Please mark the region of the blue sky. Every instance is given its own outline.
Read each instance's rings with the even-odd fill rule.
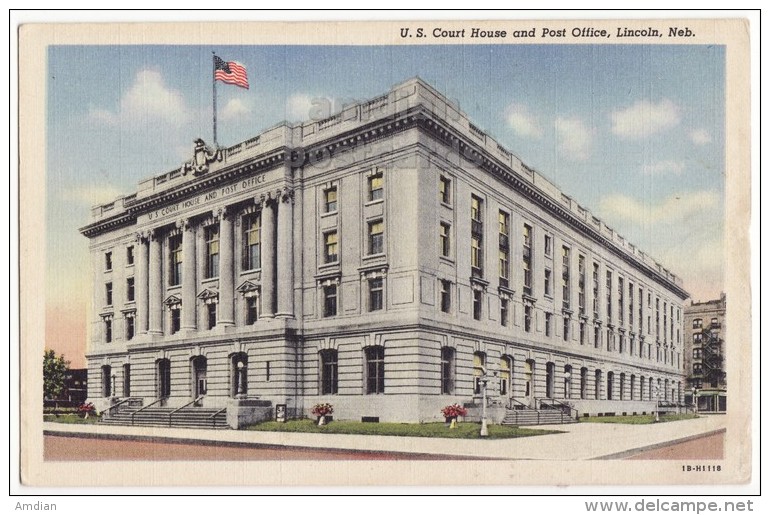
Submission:
[[[320,98],[335,110],[344,103],[365,100],[388,91],[393,84],[418,75],[457,103],[472,121],[634,243],[681,277],[694,299],[716,298],[723,287],[725,50],[720,46],[613,45],[301,46],[51,46],[48,53],[47,138],[47,266],[50,305],[86,304],[88,298],[87,241],[77,230],[89,221],[89,206],[135,191],[139,180],[176,168],[191,155],[193,138],[211,139],[211,50],[226,60],[240,61],[249,71],[250,90],[218,83],[218,140],[223,147],[235,144],[281,122],[307,119]]]

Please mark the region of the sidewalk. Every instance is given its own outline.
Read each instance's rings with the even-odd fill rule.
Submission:
[[[205,444],[229,443],[247,445],[261,445],[391,452],[445,455],[497,459],[536,460],[583,460],[620,458],[634,451],[646,450],[724,430],[727,418],[720,416],[705,416],[697,419],[655,424],[639,425],[592,423],[540,426],[544,428],[565,431],[565,433],[510,439],[484,440],[324,434],[221,430],[203,430],[145,427],[131,427],[63,424],[44,422],[43,429],[46,434],[111,437],[120,439],[149,438],[179,442],[193,442]]]

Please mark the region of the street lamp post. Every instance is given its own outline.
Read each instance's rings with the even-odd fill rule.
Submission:
[[[570,400],[571,396],[571,372],[567,371],[564,375],[565,381],[565,398]]]
[[[241,361],[237,361],[237,392],[236,397],[240,398],[244,397],[244,382],[245,384],[244,377],[244,363]]]
[[[482,396],[482,417],[480,435],[485,437],[488,436],[487,417],[487,390],[488,378],[486,374],[486,370],[484,370],[484,374],[481,378]]]
[[[116,388],[115,390],[116,382],[116,375],[114,374],[112,374],[111,379],[111,389],[110,394],[111,392],[111,397],[116,397]]]
[[[659,416],[659,403],[660,389],[657,385],[656,387],[655,385],[654,390],[656,400],[655,421],[655,422],[659,422],[660,421]]]

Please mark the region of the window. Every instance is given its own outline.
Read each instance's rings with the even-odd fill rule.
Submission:
[[[133,314],[126,314],[125,319],[126,341],[130,340],[134,337],[135,333],[135,319]]]
[[[511,381],[513,373],[513,358],[503,355],[500,359],[499,367],[500,371],[500,384],[499,382],[500,395],[508,395],[511,391],[512,382]]]
[[[451,181],[448,177],[441,176],[439,186],[439,198],[442,203],[446,204],[450,204],[451,200]]]
[[[640,287],[638,291],[638,322],[637,320],[639,334],[641,334],[643,329],[642,324],[643,326],[643,289]]]
[[[698,318],[693,320],[693,326],[692,324],[693,329],[698,329],[702,328],[702,319]]]
[[[261,264],[261,232],[260,228],[261,222],[261,218],[259,214],[252,214],[243,218],[243,247],[242,266],[243,270],[252,270],[260,268]]]
[[[700,348],[695,348],[697,349],[693,349],[693,359],[698,359],[698,360],[702,359],[702,349]]]
[[[571,398],[572,382],[572,365],[564,365],[564,396],[567,400]]]
[[[109,251],[104,254],[105,258],[105,270],[107,271],[111,271],[113,267],[112,258],[112,253],[113,252]]]
[[[258,316],[258,307],[257,298],[252,296],[246,298],[247,306],[247,324],[251,325],[257,322]]]
[[[598,263],[593,263],[593,268],[592,279],[593,285],[592,290],[593,304],[593,308],[594,318],[598,319],[599,315],[599,267]]]
[[[440,248],[441,256],[446,257],[450,257],[450,236],[451,226],[447,223],[442,222],[440,225]]]
[[[510,259],[510,247],[509,243],[510,227],[510,214],[499,210],[499,270],[500,286],[509,287],[510,271],[509,263]]]
[[[337,285],[328,285],[323,288],[324,298],[324,317],[331,317],[337,315]]]
[[[502,298],[500,300],[500,314],[501,326],[508,326],[509,310],[509,303],[508,299]]]
[[[552,332],[552,314],[550,313],[545,313],[545,335],[546,337],[550,337]]]
[[[182,264],[183,260],[182,241],[182,235],[180,234],[169,237],[170,261],[170,269],[169,284],[172,286],[180,285],[182,280]]]
[[[580,316],[585,315],[585,281],[586,277],[585,268],[585,257],[579,254],[578,259],[578,307]]]
[[[633,330],[634,318],[634,300],[633,296],[634,292],[634,287],[633,283],[629,282],[628,287],[628,321],[629,329]]]
[[[325,233],[324,238],[324,259],[325,263],[333,263],[338,261],[338,238],[336,230],[331,232]]]
[[[563,309],[570,309],[570,297],[571,293],[570,284],[570,261],[571,251],[569,247],[564,246],[562,249],[562,303]]]
[[[523,230],[523,242],[522,244],[523,248],[522,261],[524,276],[524,294],[528,295],[532,295],[532,272],[531,249],[531,244],[532,230],[531,226],[525,224]]]
[[[477,235],[473,235],[471,239],[471,258],[472,272],[474,277],[483,277],[482,249],[481,237]]]
[[[581,368],[580,385],[580,399],[587,399],[587,382],[588,370],[585,366]]]
[[[546,398],[554,398],[555,369],[555,364],[552,362],[548,362],[546,365]]]
[[[449,347],[441,347],[441,394],[450,394],[454,393],[454,379],[455,357],[455,352],[453,348]]]
[[[377,173],[377,174],[370,176],[368,180],[369,200],[372,201],[379,200],[383,198],[383,177],[382,173]]]
[[[585,322],[581,320],[579,326],[579,339],[580,345],[584,345],[585,343],[586,333],[585,326],[586,326]]]
[[[545,256],[551,256],[552,254],[552,240],[551,236],[546,234],[544,237],[544,252]]]
[[[656,297],[655,306],[655,320],[656,324],[655,327],[655,334],[657,339],[659,340],[660,338],[660,299]]]
[[[170,309],[171,319],[171,325],[170,330],[171,334],[175,334],[180,330],[181,318],[181,309],[178,307]]]
[[[696,344],[700,345],[702,342],[702,333],[695,333],[693,336],[693,340],[694,344]]]
[[[123,396],[128,397],[131,395],[130,390],[130,364],[124,364],[122,368],[123,368]]]
[[[105,302],[107,306],[109,306],[113,304],[113,283],[108,281],[105,285]]]
[[[482,215],[483,201],[474,195],[472,195],[471,200],[471,255],[472,277],[483,277],[483,219]]]
[[[607,270],[606,275],[606,296],[607,312],[606,314],[608,323],[611,323],[612,319],[612,272]]]
[[[693,366],[693,375],[702,375],[703,370],[702,365],[701,363],[694,363]]]
[[[336,187],[330,187],[324,191],[324,208],[326,213],[331,213],[337,211],[338,194]]]
[[[570,318],[566,316],[564,317],[563,318],[563,341],[567,342],[569,340],[570,332]]]
[[[552,271],[546,268],[544,271],[544,295],[551,297],[552,295]]]
[[[482,291],[478,290],[473,290],[473,318],[476,320],[481,320],[482,312]]]
[[[446,280],[440,280],[440,301],[441,311],[445,313],[449,313],[451,309],[451,282]]]
[[[594,325],[594,347],[598,349],[601,345],[601,333],[600,328],[597,324],[595,327]]]
[[[617,283],[618,299],[618,324],[623,326],[624,318],[624,280],[622,277],[618,277]]]
[[[213,278],[218,277],[219,273],[219,225],[213,225],[205,229],[206,249],[206,261],[205,278]]]
[[[380,346],[373,346],[365,348],[366,368],[366,394],[380,394],[384,393],[384,347]]]
[[[609,353],[613,350],[614,344],[614,334],[611,329],[608,328],[606,333],[607,339],[607,344],[606,349]]]
[[[134,247],[132,246],[128,246],[126,250],[126,262],[129,266],[134,264]]]
[[[484,371],[486,364],[486,354],[482,352],[474,352],[473,357],[473,378],[474,394],[479,396],[482,392],[482,388],[481,381],[484,375]]]
[[[217,322],[217,302],[212,302],[207,304],[206,303],[207,309],[207,315],[208,329],[212,329],[216,326]]]
[[[528,305],[524,307],[524,322],[525,332],[531,332],[532,318],[532,307]]]
[[[270,382],[271,378],[271,363],[270,361],[266,361],[265,366],[265,378],[266,382]]]
[[[127,302],[135,302],[135,281],[134,277],[129,277],[126,281],[126,296]]]
[[[104,340],[106,344],[112,342],[112,316],[108,317],[104,317],[103,321],[104,323]]]
[[[338,394],[338,354],[337,350],[331,349],[320,350],[321,376],[321,395]]]
[[[607,397],[608,401],[613,399],[614,379],[614,373],[612,372],[608,372],[607,375]]]
[[[600,370],[596,370],[595,373],[595,380],[594,397],[597,401],[601,399],[601,389],[602,375],[602,371]]]
[[[374,278],[368,280],[369,292],[369,311],[375,311],[383,309],[383,278]]]
[[[368,223],[369,245],[369,255],[384,253],[383,236],[384,225],[382,220],[380,220]]]
[[[101,367],[102,397],[110,397],[112,394],[112,373],[110,365],[105,365]]]

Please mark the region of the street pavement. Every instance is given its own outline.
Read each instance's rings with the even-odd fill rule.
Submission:
[[[155,439],[170,442],[209,444],[223,443],[283,446],[301,448],[396,452],[493,459],[536,460],[573,460],[618,459],[646,450],[650,450],[704,436],[724,432],[726,425],[726,416],[716,415],[665,423],[637,425],[604,423],[583,423],[559,425],[537,426],[565,432],[554,434],[510,439],[478,440],[414,437],[265,432],[260,431],[213,430],[93,425],[75,425],[43,422],[44,433],[55,435],[71,435],[125,439]]]

